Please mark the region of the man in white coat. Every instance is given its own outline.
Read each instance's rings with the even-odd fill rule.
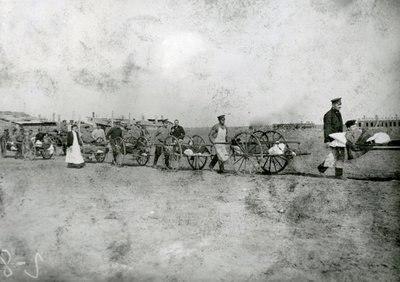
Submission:
[[[211,161],[209,168],[212,170],[218,161],[219,164],[219,173],[224,173],[224,164],[229,158],[229,154],[227,150],[228,133],[228,129],[225,125],[225,115],[219,115],[218,118],[219,123],[213,126],[208,136],[211,143],[213,144],[216,151],[216,154]]]

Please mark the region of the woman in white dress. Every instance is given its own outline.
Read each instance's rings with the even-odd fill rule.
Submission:
[[[71,130],[71,131],[67,133],[67,142],[66,159],[66,163],[68,163],[68,168],[81,168],[85,165],[81,152],[80,146],[83,145],[78,129],[77,125],[72,125]]]

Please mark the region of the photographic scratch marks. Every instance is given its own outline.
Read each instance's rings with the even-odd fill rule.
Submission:
[[[46,96],[53,96],[57,94],[58,89],[56,80],[51,77],[47,72],[39,69],[35,71],[36,83],[36,87],[39,89],[43,91]]]
[[[15,80],[15,76],[13,75],[14,69],[15,68],[13,63],[11,61],[7,60],[5,53],[2,47],[0,45],[0,86],[4,86],[10,83],[14,80]]]
[[[92,88],[100,91],[104,93],[115,92],[120,89],[120,82],[116,79],[112,77],[110,73],[94,73],[90,72],[86,69],[82,69],[73,73],[73,80],[78,84],[85,87]]]
[[[122,84],[126,84],[132,82],[132,77],[136,77],[139,72],[143,71],[143,68],[138,65],[135,61],[134,54],[130,53],[125,62],[119,69],[114,71],[96,72],[92,72],[85,68],[78,70],[72,73],[73,79],[74,82],[84,87],[91,88],[99,91],[103,93],[115,93],[121,88]],[[85,49],[88,47],[81,41],[81,46]]]
[[[5,197],[2,187],[3,187],[2,182],[3,182],[2,179],[3,181],[3,176],[0,176],[0,218],[3,218],[4,217],[6,213],[5,214],[4,203],[4,195]]]
[[[127,83],[130,82],[131,76],[142,70],[142,68],[136,64],[134,58],[134,54],[131,53],[128,57],[125,63],[122,68],[122,81],[123,83]]]
[[[246,99],[246,95],[241,95],[236,92],[235,89],[227,88],[221,86],[211,85],[208,91],[211,97],[214,108],[216,112],[223,110],[237,109],[243,107],[247,105]]]

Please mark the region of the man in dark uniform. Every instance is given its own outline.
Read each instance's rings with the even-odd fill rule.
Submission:
[[[345,149],[342,147],[331,147],[330,144],[334,139],[329,136],[330,134],[343,132],[343,122],[342,117],[340,111],[342,105],[341,98],[336,98],[331,100],[332,108],[325,114],[323,119],[324,123],[324,141],[328,148],[329,148],[330,152],[324,161],[318,167],[319,172],[323,173],[330,167],[335,167],[335,175],[338,179],[343,177],[343,169],[344,155]]]
[[[213,157],[209,165],[210,170],[213,170],[218,161],[219,167],[218,173],[224,173],[224,163],[228,160],[229,156],[227,149],[226,144],[223,144],[228,142],[228,129],[225,123],[225,115],[221,115],[217,117],[218,123],[213,126],[210,131],[208,136],[210,141],[214,146],[216,153]]]
[[[170,136],[171,135],[181,140],[183,139],[185,135],[185,131],[182,126],[179,125],[179,120],[176,119],[174,122],[174,127],[173,125],[170,132]]]
[[[119,123],[115,123],[115,126],[110,128],[106,135],[106,139],[110,140],[111,148],[112,148],[113,158],[112,164],[114,165],[118,165],[117,160],[117,156],[121,154],[121,148],[117,145],[119,144],[117,141],[118,138],[122,138],[122,133],[121,124]]]
[[[155,154],[153,164],[153,168],[156,168],[158,160],[162,153],[164,153],[164,158],[165,164],[168,169],[171,169],[169,161],[169,156],[167,152],[165,151],[165,147],[161,144],[163,144],[165,139],[169,136],[168,124],[168,120],[164,120],[162,126],[158,128],[154,135],[154,140],[156,143],[155,150]]]
[[[63,120],[60,126],[60,137],[62,141],[62,144],[63,154],[66,155],[67,143],[67,133],[69,132],[67,122],[66,120]]]
[[[38,132],[35,137],[36,141],[44,142],[42,141],[44,141],[44,137],[48,134],[44,132],[42,132],[41,128],[38,128]]]
[[[17,151],[15,157],[15,159],[23,159],[23,145],[25,137],[24,129],[22,128],[20,128],[19,131],[16,136],[16,143]]]

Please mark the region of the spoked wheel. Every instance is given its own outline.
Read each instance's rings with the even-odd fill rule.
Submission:
[[[40,153],[43,159],[47,159],[46,160],[51,158],[53,155],[55,151],[55,149],[54,145],[50,145],[53,146],[53,152],[51,152],[50,147],[47,149],[42,148],[42,151],[41,149]]]
[[[108,154],[108,150],[106,147],[103,152],[99,153],[101,152],[97,153],[96,151],[95,156],[95,158],[98,163],[100,163],[104,162],[104,161],[106,157],[107,152]]]
[[[259,140],[261,144],[263,151],[264,154],[266,154],[268,150],[268,136],[264,134],[266,133],[266,132],[259,130],[253,133]]]
[[[189,136],[185,136],[181,139],[178,139],[179,142],[181,146],[182,150],[183,154],[185,150],[188,149],[192,150],[193,141],[191,137]]]
[[[120,136],[113,141],[114,143],[112,147],[114,151],[113,152],[116,156],[115,155],[115,160],[117,165],[122,166],[124,162],[124,160],[126,153],[126,146],[124,141]]]
[[[263,152],[261,144],[258,138],[253,134],[245,132],[237,134],[233,139],[231,146],[233,165],[236,172],[249,173],[255,173],[260,170],[260,162],[263,157]]]
[[[264,171],[271,174],[275,174],[280,172],[285,169],[289,162],[289,157],[287,154],[287,149],[288,147],[286,141],[283,136],[279,132],[273,131],[267,131],[264,135],[265,139],[267,139],[267,149],[266,153],[262,162],[262,167]],[[276,151],[270,154],[269,151],[273,146],[277,146]]]
[[[169,165],[170,169],[174,169],[175,170],[179,168],[180,168],[181,161],[182,157],[182,149],[181,145],[179,141],[176,137],[172,136],[168,136],[164,141],[163,148],[164,157],[169,159]]]
[[[137,151],[138,149],[138,155],[136,159],[139,165],[141,166],[145,166],[148,162],[150,158],[150,146],[149,142],[146,138],[142,137],[139,137],[136,141]]]
[[[206,144],[204,140],[201,136],[197,135],[195,135],[191,138],[192,140],[191,150],[192,150],[194,155],[192,156],[187,156],[187,159],[190,166],[195,170],[200,170],[204,168],[207,162],[208,156]]]
[[[279,132],[275,131],[266,131],[263,135],[263,140],[264,138],[267,142],[268,140],[268,148],[271,148],[275,143],[280,142],[278,143],[283,143],[287,146],[285,138]]]

